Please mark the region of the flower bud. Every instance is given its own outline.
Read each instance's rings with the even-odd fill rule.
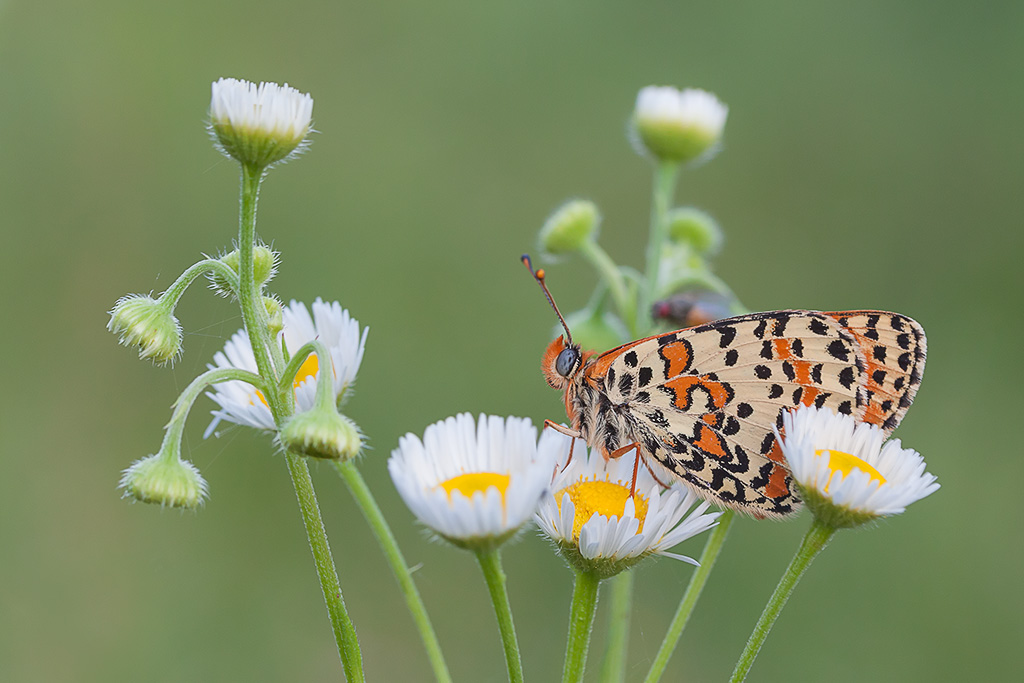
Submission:
[[[557,209],[546,221],[539,234],[539,242],[541,250],[553,255],[568,253],[579,249],[588,240],[595,239],[600,219],[600,214],[595,204],[587,200],[570,200]]]
[[[672,210],[667,217],[669,238],[674,242],[687,244],[700,254],[707,256],[712,256],[720,250],[723,240],[723,233],[716,221],[707,213],[695,208],[686,207]]]
[[[207,495],[207,484],[195,466],[176,457],[167,458],[157,453],[137,461],[124,471],[119,485],[124,491],[124,496],[143,502],[188,509],[193,509],[201,505]]]
[[[284,329],[283,314],[283,306],[280,300],[272,296],[265,296],[262,298],[267,317],[267,326],[271,336],[275,337]]]
[[[279,254],[266,245],[258,244],[253,247],[253,263],[254,279],[256,286],[260,288],[269,282],[276,274],[279,261]],[[210,286],[218,295],[233,298],[234,294],[228,282],[217,271],[209,271],[208,276]],[[240,271],[240,252],[236,249],[218,258],[218,259],[238,275]]]
[[[638,95],[632,121],[633,129],[644,149],[657,159],[681,163],[690,162],[712,152],[722,133],[729,109],[712,94],[698,89],[688,89],[681,91],[672,87],[649,86],[642,89]]]
[[[346,461],[358,455],[362,447],[362,440],[358,427],[350,419],[334,410],[332,406],[324,410],[315,406],[311,410],[294,415],[284,426],[279,434],[280,441],[288,449],[311,457]]]
[[[155,364],[163,364],[173,361],[181,352],[182,344],[182,334],[180,326],[173,313],[159,301],[144,295],[131,295],[119,299],[110,313],[111,317],[107,325],[108,330],[119,336],[119,343],[126,346],[138,346],[140,358],[152,360]]]
[[[210,130],[217,146],[224,154],[246,165],[264,169],[299,153],[309,144],[306,138],[311,129],[312,97],[286,85],[282,86],[275,83],[256,83],[230,78],[222,78],[211,85]]]

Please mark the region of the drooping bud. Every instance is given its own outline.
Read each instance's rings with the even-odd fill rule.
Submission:
[[[187,509],[197,508],[207,497],[207,484],[194,465],[177,457],[165,457],[158,453],[137,461],[124,471],[119,485],[124,491],[124,496],[143,502]]]
[[[155,364],[163,364],[171,362],[180,354],[182,347],[182,334],[180,325],[170,309],[161,302],[145,295],[129,295],[118,300],[110,313],[111,317],[107,325],[108,330],[119,336],[119,343],[126,346],[139,346],[139,358],[152,360]]]
[[[324,408],[314,406],[311,410],[296,414],[284,426],[279,434],[280,441],[288,449],[311,457],[345,461],[357,456],[362,447],[362,438],[356,424],[345,416],[339,413],[331,406]]]
[[[264,244],[256,244],[253,249],[253,271],[255,283],[258,289],[267,284],[276,274],[279,261],[279,254]],[[209,271],[208,276],[211,289],[220,296],[229,297],[235,296],[227,280],[216,271]],[[218,258],[237,275],[240,269],[240,252],[236,249]]]

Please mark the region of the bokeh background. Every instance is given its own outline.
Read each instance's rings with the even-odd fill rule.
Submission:
[[[427,540],[397,496],[386,473],[386,458],[400,435],[461,411],[560,418],[560,402],[539,375],[539,360],[555,320],[518,260],[549,211],[569,196],[591,197],[605,212],[602,243],[619,262],[639,265],[646,233],[651,169],[627,144],[624,128],[637,90],[648,83],[704,87],[731,106],[723,151],[712,163],[682,176],[677,199],[711,211],[728,233],[717,269],[751,309],[879,307],[911,314],[927,328],[930,354],[923,389],[897,436],[924,454],[943,489],[875,529],[840,534],[807,574],[755,665],[750,680],[909,681],[1007,680],[1017,677],[1024,619],[1020,422],[1021,401],[1024,4],[1012,2],[713,3],[253,1],[148,3],[7,0],[0,8],[0,171],[3,390],[0,399],[0,679],[7,681],[337,681],[341,671],[284,461],[263,436],[239,429],[202,441],[210,401],[201,400],[188,427],[186,451],[211,483],[211,501],[196,515],[127,504],[115,489],[121,468],[157,449],[172,400],[240,324],[238,312],[197,285],[180,304],[187,350],[172,370],[141,363],[103,329],[112,303],[125,292],[162,291],[185,266],[230,244],[236,230],[237,170],[213,151],[203,130],[211,80],[223,76],[288,82],[314,95],[317,134],[308,155],[273,172],[262,193],[259,231],[285,255],[274,289],[287,299],[337,298],[372,330],[356,396],[347,406],[374,446],[360,465],[410,560],[457,681],[502,681],[504,665],[491,606],[473,557]],[[723,681],[809,521],[807,515],[786,524],[738,520],[665,680]],[[389,571],[344,487],[330,467],[313,471],[345,593],[371,681],[430,680],[426,657]],[[532,531],[504,555],[528,680],[550,681],[560,676],[571,584],[569,573]],[[639,567],[628,679],[643,677],[690,575],[690,567],[664,559]],[[584,263],[572,259],[549,269],[549,281],[565,309],[582,307],[596,280]],[[599,611],[590,674],[602,649],[604,613]],[[702,538],[680,548],[699,554]]]

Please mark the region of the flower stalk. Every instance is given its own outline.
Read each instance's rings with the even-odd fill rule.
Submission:
[[[580,683],[583,679],[590,639],[597,603],[599,585],[601,580],[596,573],[575,570],[574,590],[571,604],[566,654],[562,682],[567,683]]]
[[[656,683],[663,674],[670,658],[676,647],[691,614],[701,594],[723,546],[730,526],[735,516],[735,511],[727,510],[718,519],[718,525],[712,532],[699,559],[699,567],[693,574],[657,654],[645,679],[645,683]]]
[[[333,466],[348,488],[377,540],[401,589],[428,656],[436,680],[440,683],[451,683],[451,678],[439,643],[419,592],[412,578],[410,570],[393,534],[363,477],[352,461],[335,461]]]
[[[475,554],[484,576],[493,603],[505,654],[509,683],[523,683],[523,674],[520,653],[506,587],[506,578],[501,565],[499,548],[483,548],[477,550]]]
[[[814,559],[827,545],[837,529],[828,525],[815,518],[792,561],[786,570],[768,602],[751,635],[730,679],[730,683],[739,683],[745,679],[758,653],[779,615],[799,581]]]

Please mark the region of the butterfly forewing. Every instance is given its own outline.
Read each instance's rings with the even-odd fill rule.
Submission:
[[[736,317],[641,340],[605,353],[586,369],[610,404],[631,426],[632,435],[646,453],[707,497],[761,517],[789,514],[798,503],[771,429],[780,425],[783,410],[802,405],[826,407],[890,429],[895,428],[913,397],[923,369],[925,342],[920,325],[901,315],[874,311],[827,313],[804,311],[780,311]]]

